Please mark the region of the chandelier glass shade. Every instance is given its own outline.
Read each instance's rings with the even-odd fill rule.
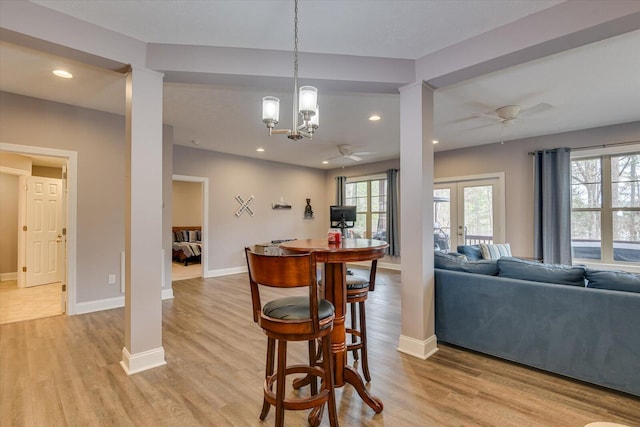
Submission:
[[[279,111],[280,101],[277,97],[271,96],[267,96],[263,98],[263,107],[262,120],[266,125],[269,130],[269,135],[280,134],[285,134],[289,138],[295,141],[302,139],[304,137],[312,139],[313,134],[319,126],[319,108],[317,102],[317,89],[312,86],[302,86],[298,88],[298,0],[294,0],[294,80],[293,103],[293,124],[291,129],[276,129],[275,127],[279,122]]]

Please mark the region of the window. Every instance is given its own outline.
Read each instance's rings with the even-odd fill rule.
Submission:
[[[613,153],[587,157],[573,158],[571,162],[572,210],[572,249],[574,258],[609,264],[624,264],[640,262],[640,151],[631,153]]]
[[[387,183],[386,176],[382,176],[350,178],[346,184],[345,205],[355,205],[357,212],[357,219],[354,228],[347,230],[348,237],[361,238],[371,238],[375,239],[386,240],[386,221]]]

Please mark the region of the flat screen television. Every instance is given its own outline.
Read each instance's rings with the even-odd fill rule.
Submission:
[[[340,228],[342,229],[347,228],[353,228],[355,224],[356,218],[356,206],[330,206],[330,217],[331,227]]]

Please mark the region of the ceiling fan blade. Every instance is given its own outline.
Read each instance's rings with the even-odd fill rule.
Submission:
[[[485,124],[465,129],[464,131],[469,131],[484,128],[488,127],[492,127],[496,126],[496,124],[490,123],[489,124]],[[497,125],[499,125],[498,123]]]
[[[502,120],[501,118],[494,113],[495,114],[485,113],[476,113],[478,114],[474,114],[474,117],[482,118],[486,118],[495,120],[499,121]]]
[[[364,152],[359,152],[351,153],[351,155],[360,156],[364,155],[368,155],[375,154],[374,152],[366,151],[362,151]]]
[[[552,108],[552,104],[544,103],[544,102],[535,105],[531,107],[521,110],[520,115],[523,116],[537,113],[548,110],[548,109]]]
[[[352,154],[350,155],[345,155],[344,157],[348,158],[355,161],[361,161],[362,159],[362,158]]]

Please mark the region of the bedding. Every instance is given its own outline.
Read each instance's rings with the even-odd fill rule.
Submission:
[[[202,249],[201,232],[200,227],[173,227],[173,241],[172,245],[173,259],[176,261],[183,262],[185,266],[189,264],[189,262],[200,262]]]

